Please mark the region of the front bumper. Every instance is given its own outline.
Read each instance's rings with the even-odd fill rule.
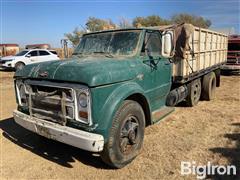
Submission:
[[[14,119],[16,123],[29,130],[47,138],[51,139],[82,149],[93,152],[99,152],[103,150],[104,143],[104,139],[102,135],[91,133],[76,129],[70,127],[64,126],[54,123],[40,119],[27,115],[19,111],[15,110],[13,113]]]

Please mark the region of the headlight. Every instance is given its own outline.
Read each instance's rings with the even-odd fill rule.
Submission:
[[[81,92],[79,96],[79,104],[82,108],[86,108],[88,104],[87,94],[85,92]]]
[[[76,91],[77,99],[77,109],[76,120],[77,120],[86,124],[92,125],[91,124],[91,108],[90,106],[91,102],[90,97],[90,93],[88,89],[80,89]]]

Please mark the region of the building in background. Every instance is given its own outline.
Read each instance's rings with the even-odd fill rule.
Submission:
[[[50,44],[29,44],[31,45],[27,45],[26,44],[25,49],[50,49],[50,47],[51,49]]]
[[[19,48],[20,49],[18,44],[0,44],[0,57],[12,55],[14,55],[19,52]]]

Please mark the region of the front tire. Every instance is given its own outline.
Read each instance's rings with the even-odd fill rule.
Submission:
[[[23,69],[23,68],[25,65],[25,64],[21,62],[17,62],[19,63],[16,63],[15,68],[16,71]]]
[[[114,168],[122,168],[133,160],[139,153],[143,143],[145,123],[145,116],[142,108],[137,102],[130,100],[125,100],[118,110],[115,115],[110,132],[109,138],[107,142],[104,146],[104,150],[101,153],[101,157],[104,162]]]

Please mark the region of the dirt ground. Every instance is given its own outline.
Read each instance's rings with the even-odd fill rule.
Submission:
[[[216,95],[216,99],[210,102],[202,101],[194,108],[189,108],[181,106],[176,107],[175,112],[157,124],[146,128],[144,144],[141,154],[128,166],[118,170],[110,169],[103,164],[99,156],[64,144],[43,138],[28,131],[16,124],[12,118],[12,112],[16,107],[12,77],[13,72],[0,72],[0,123],[1,175],[0,179],[164,179],[168,180],[173,179],[196,179],[196,175],[188,176],[180,176],[180,165],[181,161],[195,161],[197,165],[206,165],[209,160],[212,165],[224,165],[231,164],[236,166],[240,171],[240,76],[222,76],[221,87],[217,89]],[[240,179],[239,173],[238,176],[230,177],[226,177],[212,176],[211,179]]]

